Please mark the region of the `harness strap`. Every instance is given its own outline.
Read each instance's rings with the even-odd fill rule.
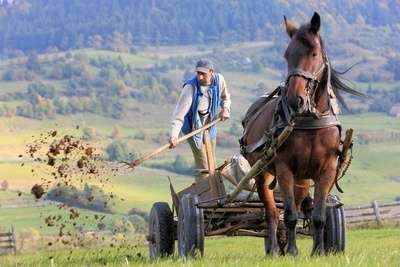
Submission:
[[[253,152],[258,148],[262,146],[268,141],[268,136],[267,138],[266,134],[262,134],[264,135],[256,142],[248,145],[242,145],[242,149],[245,153],[249,153]]]
[[[313,117],[309,116],[303,116],[305,117],[298,116],[294,118],[295,125],[295,129],[318,129],[325,128],[333,126],[341,126],[340,122],[337,118],[337,116],[330,114],[326,115],[324,115],[317,119]]]
[[[244,143],[244,137],[248,135],[247,134],[249,129],[248,125],[256,119],[263,111],[266,103],[268,103],[282,88],[282,86],[278,86],[275,90],[264,99],[264,103],[254,114],[250,116],[250,119],[249,119],[244,127],[244,131],[241,138],[239,140],[241,154],[244,155],[247,153],[250,153],[254,151],[259,147],[263,145],[264,145],[268,138],[267,138],[264,133],[260,140],[254,143],[246,145]]]

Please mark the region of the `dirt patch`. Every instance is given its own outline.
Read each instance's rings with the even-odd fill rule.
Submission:
[[[36,199],[40,199],[45,193],[45,191],[42,185],[41,185],[36,184],[32,187],[31,192],[35,197]]]
[[[68,196],[63,195],[72,192],[76,192],[77,188],[89,194],[84,199],[89,203],[99,202],[98,195],[91,195],[90,190],[88,185],[94,185],[102,190],[106,187],[113,187],[110,183],[113,177],[127,173],[126,169],[113,165],[106,161],[96,148],[81,138],[70,135],[60,135],[57,130],[52,130],[42,134],[31,143],[27,145],[25,155],[18,155],[19,158],[28,158],[34,162],[31,171],[33,177],[40,180],[33,185],[31,192],[37,200],[45,198],[47,192],[56,192],[56,196],[62,199]],[[84,245],[88,238],[85,234],[86,229],[90,229],[94,231],[106,231],[106,225],[104,221],[107,215],[103,213],[97,213],[93,215],[82,215],[77,208],[63,203],[57,204],[58,209],[64,211],[62,215],[58,214],[47,214],[43,215],[44,227],[52,227],[57,229],[58,235],[56,240],[48,243],[48,246],[52,246],[56,243],[75,247]],[[105,207],[110,206],[115,201],[125,201],[117,197],[116,193],[104,191],[102,196],[101,203]],[[92,240],[100,240],[96,232],[89,238]],[[24,162],[20,166],[25,167]],[[115,243],[115,240],[109,242]]]

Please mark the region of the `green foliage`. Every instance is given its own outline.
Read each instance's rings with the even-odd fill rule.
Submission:
[[[243,130],[241,124],[237,121],[233,121],[231,124],[230,129],[229,127],[228,133],[238,138],[242,136]]]
[[[186,158],[181,155],[177,155],[173,161],[168,161],[160,163],[150,163],[148,166],[152,168],[164,169],[165,170],[181,174],[191,175],[193,172],[194,167],[191,162],[189,162]]]
[[[185,174],[190,174],[193,172],[193,168],[187,159],[180,155],[177,155],[174,162],[172,166],[174,171],[178,173]]]
[[[116,140],[111,143],[107,146],[105,150],[107,154],[110,161],[131,161],[139,156],[139,152],[135,149],[131,143],[122,141],[123,140]]]
[[[26,65],[27,69],[32,71],[35,72],[39,72],[40,70],[40,65],[37,53],[35,52],[30,52],[28,55],[28,59],[26,63]]]
[[[387,91],[375,90],[371,88],[366,92],[370,95],[374,97],[372,102],[369,106],[369,111],[374,112],[380,112],[389,113],[390,110],[395,104],[400,103],[400,92],[399,88],[393,89],[395,90]]]
[[[37,1],[16,1],[9,7],[0,7],[0,31],[6,34],[0,35],[0,49],[11,55],[19,54],[15,51],[47,50],[57,48],[61,49],[80,48],[84,46],[115,51],[130,51],[134,45],[187,44],[198,44],[223,43],[227,45],[239,41],[269,40],[282,37],[282,14],[311,14],[315,9],[315,3],[293,0],[290,5],[282,1],[271,1],[266,4],[264,0],[242,1],[223,1],[207,0],[197,3],[186,1],[173,0],[166,2],[155,2],[144,0],[133,1],[117,0],[111,2],[103,0],[97,1],[63,0],[59,1],[35,0]],[[370,1],[366,3],[359,1],[352,3],[331,1],[318,7],[320,14],[336,14],[326,18],[328,20],[326,32],[333,34],[339,29],[347,29],[351,24],[366,32],[357,40],[362,45],[366,45],[360,39],[366,36],[379,36],[390,41],[390,34],[395,35],[400,14],[391,1],[382,2]],[[396,41],[390,43],[397,46]]]
[[[147,136],[145,132],[143,130],[139,129],[135,134],[133,137],[135,139],[141,140],[145,140]]]
[[[146,212],[140,209],[137,208],[133,208],[128,211],[128,216],[131,216],[136,215],[142,217],[147,223],[149,220],[149,214]]]
[[[392,72],[394,80],[400,81],[400,56],[390,57],[386,65],[386,69]]]
[[[95,185],[91,185],[85,184],[83,189],[81,190],[73,186],[68,186],[64,185],[55,187],[49,190],[47,194],[47,199],[64,203],[75,207],[88,209],[101,212],[112,212],[114,204],[111,197],[107,194],[99,187]]]
[[[84,140],[90,141],[96,138],[97,135],[96,130],[95,128],[91,127],[86,127],[83,129],[83,133],[82,138]]]

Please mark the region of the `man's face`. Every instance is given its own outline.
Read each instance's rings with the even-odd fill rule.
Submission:
[[[196,72],[198,81],[199,81],[200,85],[204,86],[211,85],[212,79],[212,75],[213,71],[211,70],[207,71],[209,72],[202,72],[198,71]]]

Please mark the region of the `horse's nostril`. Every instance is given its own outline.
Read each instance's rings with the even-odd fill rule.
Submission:
[[[303,107],[304,103],[304,100],[300,95],[297,99],[297,105],[298,109],[301,109]]]

